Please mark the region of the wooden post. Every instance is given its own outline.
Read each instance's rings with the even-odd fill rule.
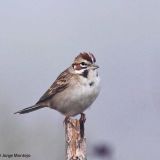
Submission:
[[[70,118],[66,121],[65,126],[65,133],[66,149],[66,160],[87,160],[86,153],[86,138],[84,138],[84,123],[83,123],[79,120],[71,118]]]

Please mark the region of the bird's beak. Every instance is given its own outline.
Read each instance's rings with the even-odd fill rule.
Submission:
[[[99,66],[95,64],[92,64],[91,66],[92,70],[93,68],[94,70],[99,68]]]

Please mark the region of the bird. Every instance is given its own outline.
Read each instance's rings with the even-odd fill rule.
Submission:
[[[64,115],[66,117],[73,117],[79,114],[83,114],[83,113],[95,100],[99,94],[100,92],[100,78],[98,73],[98,69],[99,67],[96,63],[96,59],[94,55],[92,53],[88,52],[81,52],[75,58],[72,64],[60,74],[54,82],[50,87],[37,102],[33,106],[22,109],[14,113],[17,114],[24,114],[44,108],[48,107],[57,111]]]

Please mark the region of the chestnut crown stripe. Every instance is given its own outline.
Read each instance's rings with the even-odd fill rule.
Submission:
[[[89,53],[93,59],[92,61],[95,63],[96,61],[96,59],[92,53]]]
[[[80,53],[75,59],[75,60],[80,58],[80,57],[92,63],[95,63],[96,61],[96,60],[93,54],[92,53],[82,52],[84,53]]]

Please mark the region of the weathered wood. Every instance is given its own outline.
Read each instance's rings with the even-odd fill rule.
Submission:
[[[84,126],[82,126],[82,122],[79,122],[81,121],[76,119],[70,118],[65,122],[65,132],[66,148],[66,160],[87,160],[86,155],[86,138],[84,138]]]

